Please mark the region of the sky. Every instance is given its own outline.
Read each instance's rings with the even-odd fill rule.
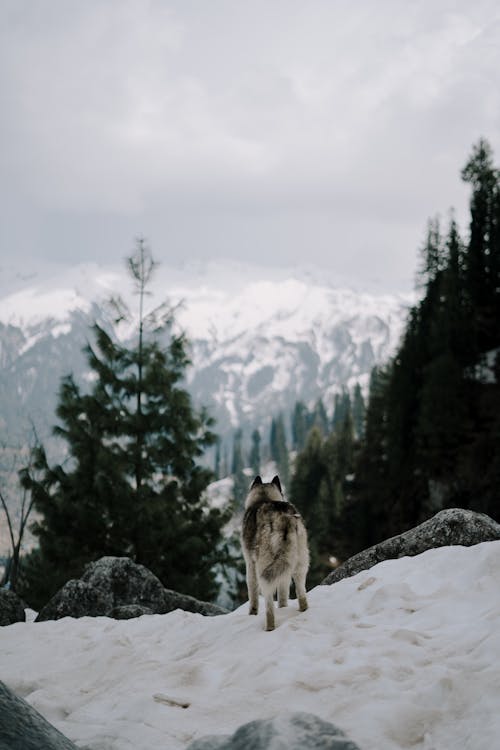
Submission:
[[[329,277],[377,284],[388,292],[412,290],[427,218],[439,212],[445,225],[452,205],[466,234],[468,190],[459,173],[478,138],[486,137],[500,158],[500,7],[495,0],[421,2],[396,0],[309,0],[255,0],[250,2],[187,0],[2,0],[0,7],[0,211],[0,267],[12,262],[26,269],[37,260],[45,263],[120,262],[132,249],[138,234],[147,237],[157,259],[172,266],[218,258],[283,268],[311,264],[329,272]]]

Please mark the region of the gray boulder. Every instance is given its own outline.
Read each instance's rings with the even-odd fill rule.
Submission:
[[[131,619],[146,615],[154,614],[150,608],[134,604],[122,605],[114,607],[108,614],[109,617],[120,620]]]
[[[188,746],[188,750],[359,750],[358,746],[346,737],[342,731],[332,724],[321,719],[315,715],[303,712],[295,712],[267,720],[257,720],[243,725],[232,735],[210,736],[196,740]]]
[[[165,588],[164,612],[169,612],[178,609],[200,614],[206,616],[215,616],[228,613],[228,610],[211,603],[198,600],[188,595],[181,594]]]
[[[21,698],[17,697],[4,683],[0,682],[0,750],[77,750],[77,746],[63,735],[40,715],[37,711]]]
[[[433,548],[452,545],[472,546],[482,542],[500,540],[500,525],[487,515],[459,508],[444,509],[420,525],[401,534],[388,539],[361,552],[348,559],[322,581],[322,585],[329,585],[368,569],[380,562],[405,556],[414,556]]]
[[[21,599],[11,590],[4,588],[0,588],[0,626],[4,626],[25,621],[25,613],[24,608],[25,606]]]
[[[161,582],[153,573],[143,566],[135,563],[129,558],[108,556],[88,565],[81,579],[68,581],[63,587],[40,612],[36,621],[54,620],[67,616],[75,617],[90,616],[106,616],[124,619],[145,614],[164,614],[178,608],[206,615],[225,614],[226,610],[209,603],[199,601],[191,597],[164,588]]]
[[[94,616],[105,615],[111,607],[109,598],[104,592],[82,580],[69,580],[54,596],[38,615],[35,622],[60,619],[67,616],[78,618],[85,616]]]

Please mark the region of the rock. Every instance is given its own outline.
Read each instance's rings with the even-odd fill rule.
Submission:
[[[332,724],[323,720],[312,714],[301,712],[296,712],[266,720],[257,720],[243,725],[232,735],[210,736],[196,740],[188,746],[188,750],[279,750],[283,749],[290,750],[359,750],[358,746],[346,737],[342,731]]]
[[[88,565],[81,579],[69,581],[40,612],[36,621],[59,619],[66,616],[76,617],[89,616],[106,616],[127,619],[145,614],[164,614],[178,608],[206,615],[225,614],[226,610],[209,603],[199,601],[189,596],[165,589],[160,581],[153,573],[143,566],[135,563],[129,558],[108,556]]]
[[[227,614],[228,610],[212,603],[200,601],[191,596],[178,593],[169,589],[165,589],[165,608],[164,612],[169,612],[178,609],[200,614],[206,616],[215,616],[223,614]]]
[[[11,590],[4,588],[0,588],[0,626],[4,626],[19,622],[25,622],[25,617],[24,604],[20,598]]]
[[[63,735],[24,700],[16,696],[4,683],[0,682],[0,750],[77,750],[77,746]]]
[[[110,608],[110,599],[105,593],[82,580],[69,580],[54,596],[38,615],[35,622],[60,619],[67,616],[78,618],[85,616],[96,616],[105,615]]]
[[[384,560],[417,555],[427,550],[443,546],[455,545],[470,546],[487,541],[500,540],[500,525],[487,515],[459,508],[444,509],[420,525],[401,534],[388,539],[361,552],[348,559],[322,581],[322,585],[329,585],[368,569]]]
[[[121,605],[113,608],[108,614],[109,617],[120,620],[131,619],[146,615],[154,614],[150,608],[134,604],[128,605]]]
[[[81,580],[101,591],[106,595],[110,604],[108,611],[115,607],[132,604],[148,608],[153,612],[159,613],[164,606],[165,590],[160,580],[144,566],[134,563],[130,558],[106,556],[87,565]]]

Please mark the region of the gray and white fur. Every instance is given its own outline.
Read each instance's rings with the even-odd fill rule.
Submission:
[[[263,483],[261,477],[257,476],[253,482],[246,500],[242,529],[242,547],[246,565],[246,573],[249,602],[249,614],[254,615],[258,614],[258,599],[259,589],[264,597],[266,609],[266,630],[273,630],[275,625],[273,596],[277,590],[279,607],[287,606],[290,586],[292,577],[295,585],[300,611],[305,611],[308,607],[306,595],[306,577],[309,565],[309,555],[306,529],[300,515],[294,506],[284,500],[279,479],[276,475],[270,483]]]

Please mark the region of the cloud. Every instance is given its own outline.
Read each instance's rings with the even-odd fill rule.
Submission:
[[[379,247],[383,264],[402,242],[408,264],[415,251],[416,236],[429,214],[455,203],[463,214],[467,195],[457,176],[473,142],[483,134],[499,147],[500,16],[495,2],[400,3],[395,0],[342,2],[280,0],[245,4],[220,0],[210,3],[129,0],[69,3],[64,0],[5,0],[0,9],[0,89],[4,110],[0,127],[0,156],[4,177],[3,198],[17,217],[26,211],[45,228],[38,236],[50,235],[51,220],[70,225],[77,215],[99,227],[106,216],[107,235],[135,220],[165,236],[167,215],[171,234],[179,239],[181,253],[190,252],[201,239],[212,252],[231,249],[223,227],[229,225],[233,253],[253,242],[266,257],[266,232],[286,245],[292,259],[302,254],[312,237],[317,244],[316,261],[333,262],[325,249],[339,240],[359,257],[368,246]],[[184,241],[185,215],[195,211],[202,218],[199,236],[192,225]],[[28,230],[12,226],[4,241],[17,241]],[[238,226],[248,237],[238,243]],[[318,227],[331,235],[318,236]],[[35,240],[24,236],[26,246]]]

